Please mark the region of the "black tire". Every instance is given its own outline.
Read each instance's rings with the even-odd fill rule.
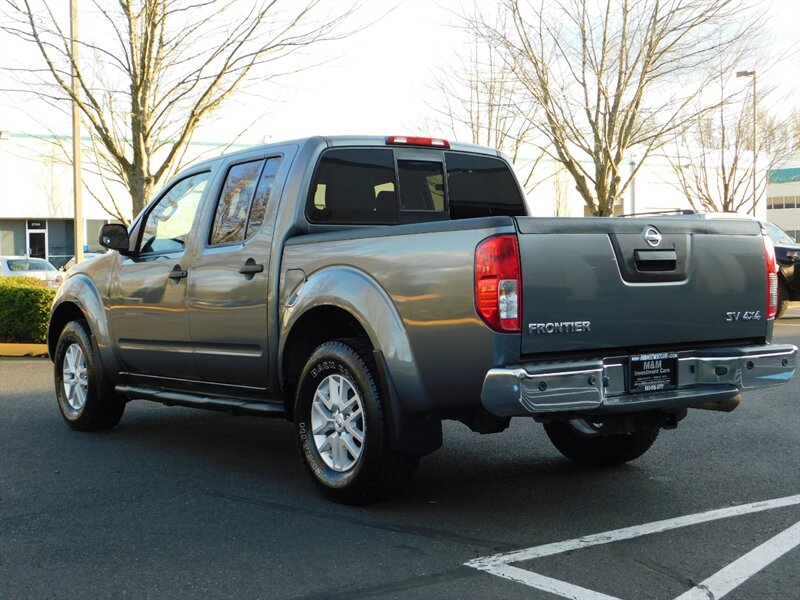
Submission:
[[[100,370],[89,332],[88,324],[84,321],[76,320],[68,323],[61,332],[54,356],[54,371],[57,400],[62,417],[71,428],[82,431],[97,431],[110,429],[118,423],[122,416],[125,406],[125,399],[111,392],[102,390],[101,383],[104,379]]]
[[[654,443],[659,433],[659,428],[645,427],[628,434],[612,435],[602,435],[597,427],[583,420],[574,422],[555,422],[544,425],[546,433],[556,448],[566,457],[582,466],[601,467],[616,465],[631,461],[643,455]]]
[[[297,438],[300,450],[309,473],[325,497],[338,503],[349,504],[366,504],[387,498],[397,493],[412,476],[420,457],[397,452],[390,447],[385,409],[377,383],[376,369],[370,345],[356,339],[344,339],[322,343],[310,356],[301,375],[296,396],[294,413]],[[334,384],[339,391],[343,390],[351,409],[343,409],[341,403],[336,404],[330,398],[335,395]],[[346,450],[343,459],[341,452],[346,440],[356,452]],[[319,390],[320,398],[315,409],[315,396]],[[322,400],[328,400],[334,409],[329,408]],[[315,422],[318,428],[318,435],[314,435]],[[362,435],[362,441],[358,442],[357,435]]]
[[[785,282],[778,280],[778,308],[776,316],[776,319],[782,317],[788,308],[790,301],[790,297],[789,290]]]

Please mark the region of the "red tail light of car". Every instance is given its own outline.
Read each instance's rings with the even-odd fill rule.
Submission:
[[[476,247],[475,258],[475,304],[477,313],[488,326],[497,332],[520,332],[522,297],[522,287],[518,241],[515,235],[511,234],[492,236],[484,240]]]

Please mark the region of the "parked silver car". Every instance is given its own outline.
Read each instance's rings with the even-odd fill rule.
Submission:
[[[43,259],[20,256],[2,256],[0,259],[0,276],[24,276],[42,280],[48,288],[58,289],[63,281],[63,275],[50,263]]]

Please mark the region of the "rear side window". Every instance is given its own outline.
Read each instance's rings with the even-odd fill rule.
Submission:
[[[232,166],[229,170],[216,209],[210,239],[210,245],[217,245],[244,241],[246,232],[248,216],[264,160],[259,160]]]
[[[268,158],[264,167],[263,167],[250,212],[246,230],[246,239],[249,239],[260,228],[263,223],[267,206],[269,202],[276,175],[281,162],[281,157]]]
[[[450,219],[457,219],[499,215],[522,216],[526,214],[524,201],[509,168],[503,161],[491,157],[445,152],[449,201]]]
[[[389,224],[398,222],[393,151],[389,149],[333,149],[324,153],[319,164],[307,208],[307,216],[311,222],[322,223],[374,224]]]
[[[209,241],[212,246],[243,242],[251,237],[262,225],[275,178],[281,159],[277,157],[264,160],[259,160],[238,164],[230,167],[217,205]]]

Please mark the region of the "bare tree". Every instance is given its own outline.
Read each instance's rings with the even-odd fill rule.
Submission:
[[[548,139],[550,155],[567,169],[587,206],[593,215],[611,215],[641,165],[654,150],[663,146],[680,130],[717,103],[717,99],[704,103],[703,91],[712,77],[709,64],[721,69],[735,64],[757,26],[747,13],[749,8],[739,0],[502,0],[509,16],[509,26],[501,29],[483,19],[474,24],[489,42],[502,50],[513,71],[541,112],[533,120],[536,130]],[[626,153],[636,146],[639,161],[629,174],[622,171]]]
[[[794,154],[800,152],[800,140],[795,138],[792,124],[799,119],[797,112],[779,118],[764,109],[760,110],[757,117],[758,123],[758,153],[754,154],[752,105],[748,98],[744,102],[723,104],[677,136],[673,153],[666,155],[675,172],[677,185],[696,211],[750,212],[753,207],[753,170],[756,174],[756,197],[760,197],[766,187],[769,172],[778,167]]]
[[[60,107],[71,100],[77,103],[94,142],[92,152],[97,167],[111,182],[119,182],[130,192],[133,214],[138,213],[151,198],[154,191],[177,169],[197,127],[242,88],[256,81],[262,83],[293,69],[284,65],[286,57],[320,42],[336,39],[348,34],[340,28],[359,6],[355,5],[322,5],[321,0],[115,0],[90,0],[93,19],[87,36],[80,40],[78,56],[72,56],[69,37],[50,3],[31,0],[6,0],[4,31],[29,42],[43,61],[44,69],[19,69],[20,78],[41,97]],[[80,92],[72,93],[70,73],[75,66]],[[106,209],[124,222],[128,220],[117,204]]]
[[[442,69],[434,83],[434,95],[430,107],[439,116],[436,125],[446,128],[456,140],[467,137],[472,143],[490,146],[501,150],[512,160],[521,176],[523,187],[530,193],[544,178],[535,177],[536,169],[544,154],[532,138],[536,132],[530,116],[535,109],[526,91],[496,47],[486,45],[483,35],[475,26],[476,18],[474,14],[468,17],[457,14],[462,23],[465,36],[464,50],[458,53],[458,59],[452,66]],[[503,13],[497,13],[494,18],[502,21]]]

